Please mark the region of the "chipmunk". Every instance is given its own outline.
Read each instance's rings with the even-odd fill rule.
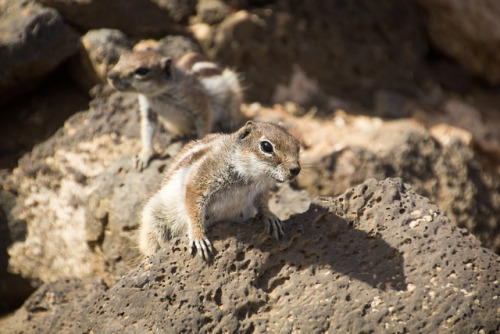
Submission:
[[[143,50],[123,54],[117,63],[108,73],[108,81],[112,86],[121,91],[138,93],[141,116],[141,136],[142,148],[136,159],[136,167],[141,170],[147,166],[153,154],[153,140],[157,124],[157,116],[161,115],[165,127],[170,133],[180,136],[190,135],[194,133],[200,138],[212,131],[215,124],[225,130],[241,120],[239,108],[242,100],[242,91],[236,74],[228,69],[221,69],[215,64],[207,61],[200,55],[193,53],[189,53],[178,59],[175,64],[171,57],[166,57],[153,50]]]
[[[283,127],[269,123],[248,121],[242,128],[231,134],[211,134],[203,138],[186,144],[170,166],[160,189],[147,203],[142,212],[139,235],[139,248],[145,256],[154,255],[171,237],[189,235],[191,254],[197,251],[203,259],[208,260],[214,251],[206,233],[207,227],[221,220],[243,221],[256,215],[264,221],[266,233],[270,234],[277,240],[285,234],[280,219],[271,212],[268,206],[269,190],[273,184],[295,178],[300,173],[299,154],[300,146],[299,141],[287,132]]]

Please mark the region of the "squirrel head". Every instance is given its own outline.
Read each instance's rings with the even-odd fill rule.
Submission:
[[[109,83],[118,90],[129,92],[135,92],[153,96],[161,93],[169,83],[173,81],[172,58],[164,56],[155,51],[148,50],[126,53],[121,55],[120,59],[108,73],[107,76]]]
[[[270,178],[278,182],[282,182],[293,179],[298,175],[301,169],[299,161],[299,157],[300,145],[298,140],[290,134],[282,126],[270,123],[249,121],[241,128],[237,132],[238,151],[237,168],[243,175],[250,175],[256,179]]]

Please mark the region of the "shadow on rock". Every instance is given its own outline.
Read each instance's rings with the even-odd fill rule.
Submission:
[[[214,240],[225,240],[232,236],[245,244],[244,248],[251,249],[255,247],[262,252],[270,255],[263,264],[258,277],[257,286],[268,294],[281,282],[275,278],[286,264],[294,266],[298,272],[309,267],[314,275],[317,268],[331,267],[333,277],[337,273],[344,274],[352,278],[366,283],[375,288],[384,290],[388,288],[401,291],[406,289],[406,284],[404,272],[404,260],[402,254],[396,249],[392,247],[377,234],[372,234],[354,228],[348,221],[330,213],[324,208],[313,204],[306,213],[296,215],[284,222],[286,237],[281,241],[277,242],[269,236],[263,234],[263,223],[254,219],[254,225],[249,221],[241,224],[221,223],[210,228],[208,236]],[[246,256],[242,254],[236,255],[236,259]],[[242,231],[251,229],[256,231]]]

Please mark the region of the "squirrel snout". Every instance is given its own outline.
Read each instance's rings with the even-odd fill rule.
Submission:
[[[291,176],[294,177],[295,177],[300,173],[301,169],[300,165],[297,165],[299,166],[290,169]]]

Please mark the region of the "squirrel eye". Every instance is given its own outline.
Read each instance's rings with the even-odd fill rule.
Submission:
[[[150,69],[146,67],[141,67],[137,68],[134,72],[134,74],[141,76],[143,76],[147,75],[150,71]]]
[[[266,153],[273,153],[273,148],[272,144],[268,141],[262,141],[260,145],[261,150]]]

